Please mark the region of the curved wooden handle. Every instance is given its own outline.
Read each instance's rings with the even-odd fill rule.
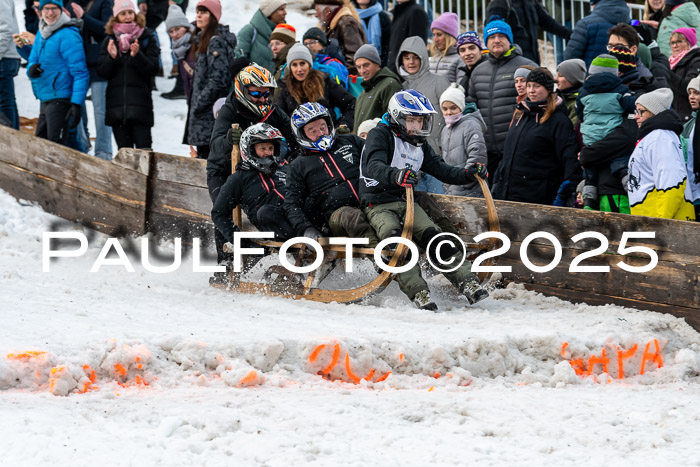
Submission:
[[[232,174],[235,174],[237,164],[240,162],[240,149],[238,144],[234,144],[232,149],[231,156]],[[242,220],[241,207],[237,206],[233,211],[232,215],[234,223],[239,229],[242,228]],[[238,130],[240,127],[238,123],[232,123],[231,128],[234,130]]]
[[[487,184],[479,175],[475,175],[475,178],[479,184],[485,199],[487,205],[489,221],[489,230],[491,231],[500,232],[500,225],[495,204]],[[491,277],[492,272],[480,272],[478,275],[479,280],[483,283]],[[489,243],[490,249],[495,249],[497,245],[496,246],[497,239],[493,238],[490,238]],[[494,258],[489,258],[483,262],[483,266],[491,266],[494,262]]]

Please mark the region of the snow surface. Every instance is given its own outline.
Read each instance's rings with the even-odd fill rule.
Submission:
[[[98,272],[89,272],[108,238],[59,219],[0,190],[0,289],[3,299],[0,320],[0,466],[49,465],[428,465],[700,465],[700,335],[681,320],[667,315],[612,306],[575,305],[512,286],[471,308],[438,276],[429,280],[443,314],[415,310],[393,284],[381,295],[358,305],[325,304],[234,294],[208,287],[208,273],[194,273],[192,254],[185,255],[180,270],[169,274],[148,273],[133,255],[134,274],[119,266],[102,266]],[[156,112],[155,150],[184,154],[188,151],[177,142],[184,119],[184,101],[163,101],[154,92]],[[50,263],[50,272],[42,272],[42,233],[55,230],[84,231],[90,238],[88,252],[80,258],[61,258]],[[249,19],[257,2],[225,0],[223,17],[236,31]],[[600,355],[604,348],[610,361],[607,375],[598,364],[590,376],[578,375],[570,361]],[[39,108],[23,75],[16,79],[21,115],[35,116]],[[330,286],[344,287],[373,273],[366,262],[348,279],[335,272],[326,280]],[[624,362],[624,379],[619,379],[616,352],[638,344],[637,352]],[[640,374],[645,346],[654,354],[654,339],[659,345],[662,362],[645,359],[645,374]],[[296,12],[288,17],[301,33],[315,21]],[[173,243],[159,246],[165,255],[174,253]],[[125,246],[141,244],[139,238],[120,241]],[[168,91],[167,79],[158,79],[158,87]],[[370,379],[355,383],[349,373]]]

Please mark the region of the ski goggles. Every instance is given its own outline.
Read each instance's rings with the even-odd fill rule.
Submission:
[[[258,98],[269,98],[271,94],[271,91],[267,90],[269,91],[249,91],[250,96],[257,99]]]

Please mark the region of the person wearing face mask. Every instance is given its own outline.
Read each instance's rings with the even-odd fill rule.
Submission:
[[[527,79],[527,99],[518,104],[514,118],[506,136],[503,158],[500,162],[495,175],[492,192],[495,199],[551,205],[557,196],[560,187],[566,182],[570,188],[568,195],[574,191],[581,178],[581,172],[577,157],[578,147],[575,133],[563,101],[554,94],[554,79],[547,68],[537,68],[529,73]]]
[[[300,105],[307,102],[316,102],[328,109],[338,108],[338,113],[334,113],[334,122],[339,133],[350,133],[354,124],[355,97],[346,90],[344,86],[333,80],[326,74],[312,68],[313,60],[311,53],[308,48],[300,44],[295,44],[287,54],[287,65],[284,76],[280,83],[280,91],[276,101],[279,108],[290,114]]]
[[[464,65],[458,66],[457,81],[465,91],[465,95],[469,95],[469,83],[471,75],[476,66],[487,60],[487,55],[483,53],[483,47],[477,32],[473,31],[469,31],[458,35],[456,45],[457,51]]]
[[[81,107],[84,102],[89,84],[89,76],[82,39],[77,26],[77,20],[72,20],[62,10],[62,0],[41,0],[39,8],[41,15],[39,30],[28,57],[27,70],[35,97],[42,103],[35,135],[64,145],[69,145],[68,130],[76,128],[81,119]]]
[[[631,214],[670,219],[687,220],[695,220],[695,211],[692,201],[693,197],[688,179],[688,171],[684,160],[679,137],[683,129],[682,121],[676,112],[671,109],[673,94],[669,88],[661,88],[637,98],[635,119],[639,127],[639,140],[629,160],[629,173],[628,190]]]
[[[445,119],[446,125],[441,132],[441,140],[442,158],[448,165],[466,168],[476,163],[487,164],[487,155],[484,137],[486,127],[479,111],[474,104],[465,105],[465,97],[461,87],[453,83],[440,97],[440,108]],[[463,185],[454,185],[444,184],[445,194],[461,196],[484,197],[479,185],[474,179]]]

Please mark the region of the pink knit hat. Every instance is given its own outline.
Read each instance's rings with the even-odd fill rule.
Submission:
[[[697,46],[697,39],[696,30],[693,28],[679,28],[675,30],[674,29],[673,34],[680,34],[684,36],[689,42],[691,47]]]
[[[134,13],[138,13],[138,11],[131,0],[115,0],[113,8],[113,16],[116,17],[120,13],[124,11],[133,11]]]
[[[459,35],[459,20],[456,14],[451,12],[446,12],[441,14],[438,18],[433,21],[431,25],[431,29],[438,29],[455,38]]]
[[[222,8],[221,4],[219,0],[200,0],[197,4],[197,8],[201,7],[205,8],[216,18],[217,22],[220,22],[222,12]]]

